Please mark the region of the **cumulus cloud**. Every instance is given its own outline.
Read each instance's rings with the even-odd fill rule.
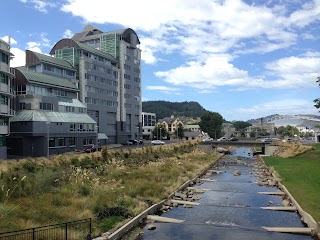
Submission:
[[[26,56],[25,51],[22,50],[18,48],[11,48],[10,50],[13,55],[14,53],[14,56],[12,60],[10,62],[10,67],[14,67],[25,66],[25,60]]]
[[[49,0],[20,0],[22,3],[31,5],[34,9],[40,12],[44,13],[48,13],[48,8],[56,7],[57,5],[56,3],[48,1]]]
[[[147,86],[146,88],[147,90],[156,91],[161,91],[162,93],[171,94],[180,95],[181,93],[181,89],[177,88],[175,88],[164,86]]]
[[[9,36],[5,36],[1,38],[2,40],[8,43],[9,43],[9,37],[10,39],[10,44],[12,45],[16,45],[17,43],[17,41],[11,37]]]
[[[69,29],[65,30],[63,34],[63,38],[69,38],[73,37],[74,33]]]

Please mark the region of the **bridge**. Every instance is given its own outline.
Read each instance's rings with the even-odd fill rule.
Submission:
[[[270,143],[263,142],[259,141],[248,141],[242,140],[240,141],[218,141],[206,142],[202,142],[202,144],[208,145],[212,145],[212,147],[224,146],[228,146],[245,147],[261,147],[262,151],[262,154],[265,154],[266,145],[267,147]]]

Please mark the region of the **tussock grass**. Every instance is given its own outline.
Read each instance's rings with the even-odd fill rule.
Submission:
[[[96,234],[114,227],[123,221],[127,221],[126,217],[116,215],[100,219],[96,218],[97,214],[111,208],[118,207],[122,209],[126,209],[131,216],[135,216],[152,204],[164,199],[188,179],[195,177],[198,173],[218,159],[219,155],[205,153],[197,147],[196,142],[188,142],[180,144],[175,144],[126,150],[105,150],[103,154],[97,153],[54,156],[50,161],[44,158],[34,159],[25,159],[17,161],[5,162],[0,162],[0,231],[8,231],[92,217],[94,221],[94,228]]]
[[[280,141],[274,144],[275,145],[279,147],[279,148],[276,154],[274,155],[284,158],[289,158],[294,157],[309,151],[314,149],[314,147],[301,144],[301,143],[296,141],[292,142],[280,142]]]
[[[313,150],[306,152],[294,157],[289,158],[275,157],[263,157],[263,159],[268,166],[272,166],[281,177],[283,183],[298,202],[304,210],[311,214],[318,223],[320,220],[320,207],[319,203],[320,195],[320,176],[319,172],[320,168],[320,144],[313,145]]]

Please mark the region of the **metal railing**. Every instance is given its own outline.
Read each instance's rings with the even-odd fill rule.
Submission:
[[[8,232],[0,233],[0,240],[92,240],[92,225],[91,218],[88,219],[86,219],[69,222],[32,228],[28,229],[14,231]]]

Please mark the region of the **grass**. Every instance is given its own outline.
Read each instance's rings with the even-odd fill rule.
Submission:
[[[320,207],[319,203],[320,195],[320,144],[314,144],[314,150],[309,151],[297,156],[289,158],[273,157],[263,157],[263,159],[268,166],[272,166],[282,178],[282,182],[298,202],[305,211],[312,215],[314,219],[318,222],[320,221]]]
[[[49,162],[46,158],[34,159],[28,159],[6,162],[0,162],[0,232],[10,231],[87,218],[94,218],[94,233],[97,235],[114,227],[127,220],[129,216],[135,216],[147,208],[149,204],[155,203],[165,198],[187,180],[194,177],[205,168],[216,161],[220,155],[204,153],[195,143],[174,144],[128,150],[104,150],[102,156],[100,153],[77,155],[62,155],[53,157]],[[126,209],[128,215],[117,214],[98,218],[97,215],[114,208]]]

